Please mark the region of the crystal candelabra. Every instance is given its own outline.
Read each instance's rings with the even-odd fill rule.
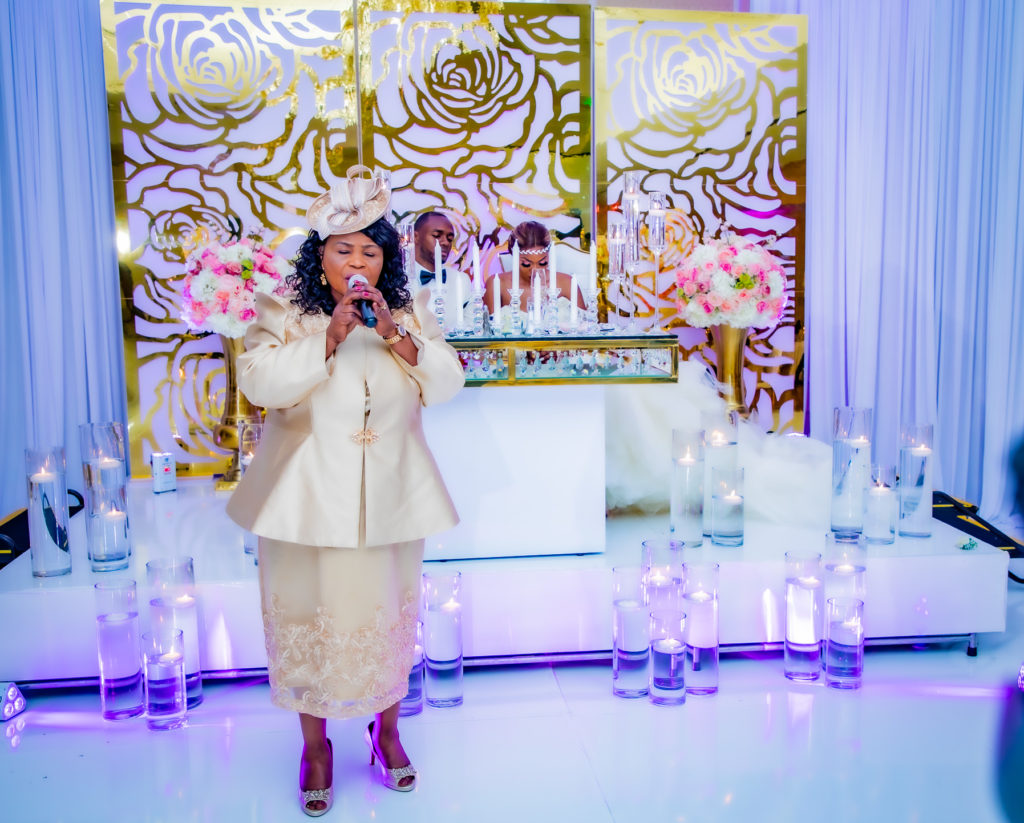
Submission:
[[[596,334],[598,326],[598,301],[599,289],[587,287],[581,290],[585,302],[585,306],[583,330],[585,334]]]
[[[523,319],[521,313],[521,302],[524,291],[519,288],[510,288],[509,292],[510,296],[509,313],[510,317],[509,324],[510,331],[513,336],[521,336],[523,333]]]
[[[482,291],[474,289],[472,298],[470,304],[472,323],[472,334],[478,337],[483,336],[484,332],[486,312],[484,304]]]
[[[648,248],[654,258],[654,277],[655,293],[657,293],[657,281],[660,270],[660,258],[667,247],[666,230],[667,196],[660,192],[651,192],[647,221],[648,227]],[[654,327],[660,329],[660,324],[656,306],[655,308]]]
[[[544,294],[543,313],[543,329],[548,334],[555,335],[559,334],[558,299],[561,293],[559,288],[549,288],[546,290],[541,289]]]

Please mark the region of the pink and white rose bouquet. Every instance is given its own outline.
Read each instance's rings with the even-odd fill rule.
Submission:
[[[287,290],[285,280],[294,270],[292,264],[266,247],[259,237],[247,237],[221,244],[217,242],[193,250],[186,259],[187,271],[184,281],[182,319],[193,329],[209,330],[231,338],[241,338],[249,324],[256,318],[255,292],[282,294]]]
[[[786,279],[779,261],[764,247],[735,235],[724,238],[709,240],[697,246],[676,272],[678,306],[682,319],[691,326],[698,327],[725,325],[741,328],[765,328],[775,326],[781,319],[786,303]]]

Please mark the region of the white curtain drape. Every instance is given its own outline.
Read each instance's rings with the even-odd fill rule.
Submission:
[[[1013,0],[738,0],[736,9],[762,13],[799,13],[808,15],[808,122],[806,272],[808,408],[812,435],[828,441],[834,405],[863,405],[875,408],[875,439],[880,459],[896,463],[900,422],[935,422],[939,464],[938,487],[981,504],[982,513],[1002,522],[1013,508],[1007,454],[1024,433],[1024,111],[1024,4]]]
[[[3,280],[0,349],[0,517],[25,503],[24,449],[29,445],[67,447],[70,486],[82,488],[77,426],[86,421],[126,420],[117,258],[114,245],[114,216],[99,7],[97,0],[0,0],[0,268]]]

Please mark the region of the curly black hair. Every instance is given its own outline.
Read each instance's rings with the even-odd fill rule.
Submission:
[[[315,230],[310,230],[306,240],[302,243],[294,260],[295,272],[286,279],[293,292],[292,302],[305,314],[314,315],[321,313],[331,315],[336,305],[329,285],[323,285],[321,279],[323,272],[322,258],[324,245]],[[383,249],[383,266],[377,286],[392,311],[399,308],[408,308],[411,302],[411,296],[403,266],[397,230],[384,218],[380,219],[360,231]]]

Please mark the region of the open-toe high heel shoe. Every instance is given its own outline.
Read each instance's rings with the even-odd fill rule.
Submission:
[[[416,785],[417,771],[411,764],[396,768],[388,768],[382,755],[374,743],[373,734],[374,721],[371,721],[366,730],[364,738],[370,750],[370,765],[373,766],[376,759],[380,772],[381,780],[385,787],[400,792],[410,792]],[[413,778],[405,785],[401,785],[401,781],[409,777]]]
[[[333,800],[333,785],[324,789],[317,789],[303,790],[300,785],[299,794],[300,805],[303,811],[307,816],[314,817],[318,817],[323,815],[332,808]],[[316,809],[310,808],[310,804],[323,801],[324,805],[323,809]],[[333,764],[333,745],[330,739],[326,740],[332,756],[332,766]]]

